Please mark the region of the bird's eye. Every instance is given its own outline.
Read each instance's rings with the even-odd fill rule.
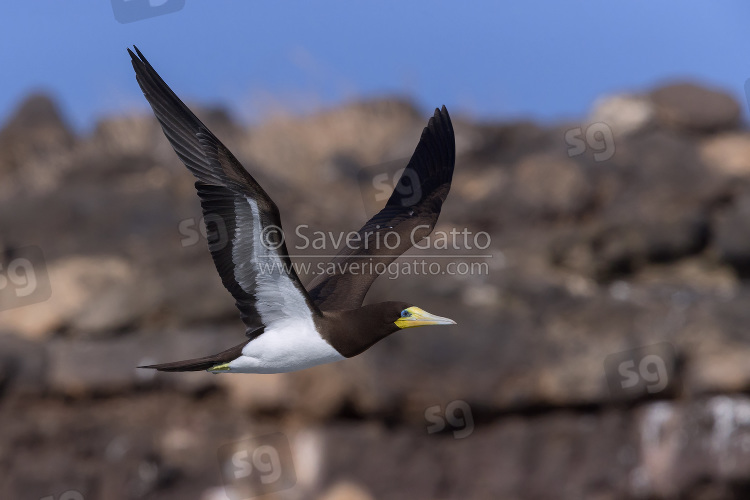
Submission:
[[[401,313],[401,317],[409,317],[413,314],[411,312],[407,310],[403,310]]]

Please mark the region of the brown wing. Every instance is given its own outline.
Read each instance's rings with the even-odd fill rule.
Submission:
[[[385,207],[365,224],[359,231],[360,238],[351,240],[360,243],[348,246],[332,259],[326,268],[334,268],[333,274],[319,274],[308,286],[309,294],[314,303],[322,310],[340,310],[360,307],[370,287],[384,267],[432,232],[450,188],[455,161],[455,137],[450,117],[444,105],[440,110],[436,109],[423,131],[418,145]]]

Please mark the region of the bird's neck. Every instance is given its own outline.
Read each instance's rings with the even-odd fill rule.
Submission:
[[[326,341],[345,357],[353,357],[363,352],[376,343],[399,329],[394,323],[387,323],[374,304],[353,310],[339,311],[325,311],[320,318],[316,320],[316,327]]]

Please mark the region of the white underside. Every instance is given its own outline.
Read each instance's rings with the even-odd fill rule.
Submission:
[[[342,355],[326,342],[317,332],[311,319],[292,318],[276,322],[273,329],[268,329],[257,338],[248,343],[243,349],[243,355],[229,363],[229,370],[221,370],[213,373],[277,373],[290,372],[345,359]]]
[[[242,356],[229,363],[229,370],[215,370],[214,373],[274,373],[289,372],[344,359],[340,354],[321,337],[315,329],[312,314],[305,297],[286,272],[282,272],[284,265],[276,249],[268,246],[256,201],[248,196],[245,204],[241,199],[235,202],[238,216],[237,235],[233,248],[233,260],[236,264],[234,272],[236,280],[249,293],[255,295],[257,311],[265,327],[264,333],[243,347]]]

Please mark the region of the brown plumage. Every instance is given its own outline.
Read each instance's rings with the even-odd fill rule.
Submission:
[[[176,153],[196,178],[196,187],[207,223],[209,248],[222,282],[234,298],[244,324],[247,341],[217,354],[195,359],[145,366],[163,371],[189,371],[206,370],[238,360],[256,345],[269,345],[277,350],[284,340],[270,342],[268,332],[280,332],[292,321],[302,325],[313,325],[318,339],[305,339],[316,350],[321,339],[343,358],[357,355],[398,329],[425,324],[450,324],[450,320],[434,316],[403,302],[390,302],[361,306],[367,292],[377,277],[376,273],[352,274],[344,272],[317,276],[306,291],[295,272],[282,239],[279,210],[272,200],[232,154],[185,105],[160,77],[136,47],[135,54],[128,49],[138,82]],[[397,186],[383,209],[360,228],[360,246],[343,250],[331,261],[339,270],[363,259],[383,268],[432,231],[449,191],[455,160],[455,138],[449,114],[444,107],[436,111],[422,134],[416,149]],[[375,244],[387,230],[398,232],[401,244],[395,249]],[[280,264],[277,272],[263,273],[257,265],[259,259]],[[258,238],[260,233],[282,243],[272,248]],[[217,216],[224,225],[221,231],[216,225]],[[403,186],[409,187],[409,197],[404,196]],[[329,360],[335,356],[327,354],[320,358]],[[262,359],[264,352],[252,354]],[[302,366],[309,361],[294,362]]]

